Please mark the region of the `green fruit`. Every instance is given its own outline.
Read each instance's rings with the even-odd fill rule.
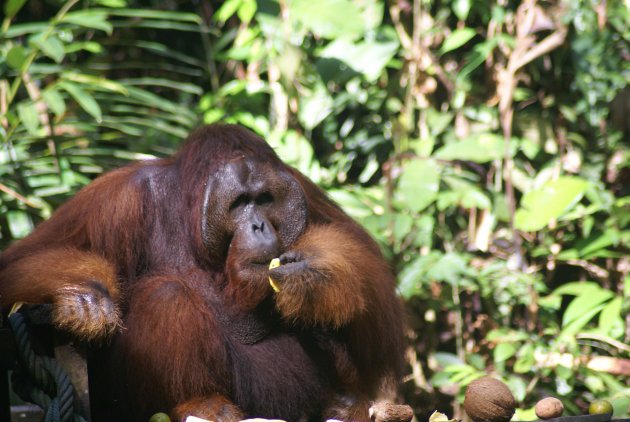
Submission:
[[[153,414],[149,420],[149,422],[171,422],[171,419],[166,413],[160,412],[158,413]]]
[[[613,413],[613,406],[609,401],[605,400],[594,400],[589,407],[589,414],[606,414]]]

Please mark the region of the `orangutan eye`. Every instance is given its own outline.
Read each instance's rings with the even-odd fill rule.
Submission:
[[[256,198],[256,201],[255,201],[257,205],[264,205],[269,204],[273,202],[273,196],[268,192],[264,192]]]
[[[249,199],[248,195],[244,194],[240,194],[230,205],[230,211],[238,208],[248,203]]]

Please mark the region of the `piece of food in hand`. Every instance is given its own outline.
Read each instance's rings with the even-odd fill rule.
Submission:
[[[464,403],[464,408],[467,414],[476,422],[506,422],[510,420],[515,412],[516,404],[514,397],[507,386],[503,382],[488,376],[484,376],[470,383],[467,388]]]
[[[560,400],[554,397],[548,397],[541,400],[536,404],[535,409],[535,414],[541,419],[550,419],[555,418],[561,416],[564,410],[564,406]]]
[[[589,414],[604,414],[613,413],[613,406],[609,401],[605,400],[597,399],[592,402],[589,406]]]
[[[162,412],[159,412],[154,414],[150,417],[149,422],[171,422],[170,418],[167,414]]]
[[[411,421],[414,415],[411,407],[407,405],[400,405],[385,401],[381,401],[373,404],[369,409],[369,416],[372,421],[387,422],[392,422]]]
[[[278,267],[281,265],[280,260],[279,258],[276,258],[272,259],[269,265],[270,270]],[[273,290],[277,293],[281,290],[280,289],[277,283],[270,277],[269,278],[269,282]]]

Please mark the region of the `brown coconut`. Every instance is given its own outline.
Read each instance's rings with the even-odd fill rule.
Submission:
[[[564,411],[564,407],[562,403],[559,399],[552,397],[548,397],[541,400],[536,404],[535,408],[535,412],[537,416],[541,419],[550,419],[560,417]]]
[[[489,376],[485,376],[470,383],[467,388],[465,395],[464,408],[467,414],[476,422],[506,422],[510,420],[515,412],[516,402],[508,387],[502,382]]]

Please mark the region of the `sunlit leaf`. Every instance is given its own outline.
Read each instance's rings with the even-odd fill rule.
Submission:
[[[65,46],[65,50],[66,54],[69,54],[83,50],[93,53],[99,53],[103,51],[102,45],[96,42],[87,41],[83,42],[73,42]]]
[[[73,23],[73,24],[93,29],[101,30],[111,35],[113,29],[113,25],[107,21],[108,17],[106,13],[102,11],[88,10],[81,10],[67,13],[61,22]]]
[[[525,398],[527,394],[527,388],[528,386],[524,378],[516,375],[512,375],[507,378],[506,384],[508,385],[510,391],[518,402],[522,402]]]
[[[458,160],[471,161],[483,163],[502,158],[504,155],[505,142],[503,136],[487,133],[485,134],[474,135],[459,141],[454,141],[447,144],[435,152],[434,156],[439,159],[448,160]],[[509,153],[513,155],[515,147]]]
[[[64,114],[66,109],[64,100],[60,93],[54,88],[50,88],[43,91],[42,96],[46,104],[49,108],[55,115],[60,116]]]
[[[600,315],[598,328],[604,335],[608,335],[615,337],[623,335],[624,331],[624,320],[622,317],[622,309],[623,301],[622,297],[617,297],[606,304]]]
[[[560,335],[562,337],[572,337],[583,329],[591,320],[596,315],[606,306],[602,304],[582,313],[575,319],[571,322],[562,328]]]
[[[82,84],[88,85],[92,88],[98,88],[119,93],[127,96],[129,93],[126,87],[120,82],[111,80],[101,77],[94,76],[86,74],[82,74],[74,72],[64,72],[62,76],[64,80],[75,82]]]
[[[562,176],[557,179],[549,181],[539,188],[529,192],[525,193],[521,200],[520,206],[515,215],[515,227],[524,231],[536,231],[541,229],[548,225],[551,221],[558,218],[573,207],[582,197],[588,186],[588,182],[581,178],[569,176]]]
[[[475,29],[464,27],[466,28],[461,28],[454,31],[446,38],[440,50],[441,54],[443,54],[456,49],[462,46],[472,39],[476,34]]]
[[[611,299],[614,295],[611,291],[604,289],[599,288],[595,289],[589,289],[581,293],[581,294],[571,301],[563,315],[562,325],[565,326],[576,320],[586,312],[598,307],[602,303]]]
[[[452,7],[454,12],[458,19],[463,21],[467,19],[470,10],[472,5],[472,0],[453,0]]]
[[[438,251],[434,251],[425,256],[419,256],[405,266],[399,275],[398,292],[403,298],[408,299],[423,293],[422,284],[424,278],[425,280],[427,271],[439,260],[442,255]]]
[[[328,116],[332,112],[333,102],[332,98],[324,86],[318,85],[315,90],[309,95],[300,96],[300,107],[298,111],[298,116],[300,121],[306,129],[312,129]]]
[[[464,255],[459,253],[446,253],[430,268],[427,274],[427,277],[432,280],[444,281],[454,285],[458,285],[464,276],[470,273],[471,269],[467,265],[468,263]]]
[[[254,16],[256,12],[257,8],[256,1],[254,0],[243,0],[239,8],[238,9],[237,14],[240,20],[244,23],[249,23]]]
[[[54,35],[51,35],[45,38],[41,35],[31,37],[31,41],[42,53],[51,58],[57,63],[60,63],[63,59],[65,55],[64,45],[58,37]]]
[[[515,372],[520,374],[532,372],[531,371],[535,363],[534,348],[531,344],[526,344],[519,349],[516,360],[513,367]]]
[[[243,2],[245,0],[228,0],[223,2],[220,8],[214,13],[213,18],[218,22],[222,24],[226,22],[229,18],[235,14]]]
[[[29,101],[18,103],[17,109],[18,115],[21,122],[30,134],[37,137],[39,126],[39,119],[37,110],[35,104]]]
[[[564,284],[553,291],[552,295],[568,295],[577,296],[585,291],[593,289],[596,290],[601,288],[597,283],[593,282],[585,282],[580,281],[576,282],[571,282]]]
[[[8,221],[9,228],[13,237],[16,239],[19,239],[25,237],[32,231],[34,227],[33,222],[29,214],[21,210],[16,210],[12,211],[9,211],[6,216]]]
[[[493,354],[495,362],[502,362],[508,360],[516,354],[517,348],[514,343],[500,343],[496,345]]]
[[[365,28],[361,12],[355,3],[349,0],[321,0],[317,1],[307,0],[296,0],[291,3],[291,17],[300,22],[302,26],[311,31],[317,36],[331,39],[344,37],[354,39],[358,38],[363,32]]]
[[[405,163],[394,194],[394,198],[397,205],[402,209],[408,209],[415,212],[420,212],[435,201],[439,188],[441,169],[438,163],[432,159],[414,159]]]
[[[91,115],[98,122],[102,121],[102,112],[100,107],[92,95],[85,91],[77,84],[67,81],[63,81],[59,83],[59,87],[67,91],[87,113]]]
[[[356,72],[365,75],[367,80],[372,81],[378,78],[387,64],[394,56],[398,49],[399,45],[396,40],[380,41],[367,41],[354,43],[346,39],[341,38],[332,42],[319,54],[318,67],[324,66],[324,60],[335,60],[342,63]]]
[[[48,28],[48,24],[45,22],[27,22],[29,23],[17,24],[12,24],[7,30],[4,34],[6,38],[13,38],[25,35],[31,34],[40,33],[44,31]]]

